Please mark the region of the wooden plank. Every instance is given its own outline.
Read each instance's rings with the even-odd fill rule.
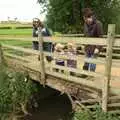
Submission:
[[[112,56],[115,57],[120,57],[120,54],[118,53],[113,53]],[[105,56],[106,56],[106,53],[104,52],[100,52],[99,56],[100,58],[100,55]],[[77,50],[79,53],[84,55],[84,51],[82,50]],[[116,50],[120,50],[120,48],[115,48],[115,50],[118,49]]]
[[[120,99],[120,95],[116,96],[109,97],[109,100],[113,100]]]
[[[84,34],[63,34],[61,35],[57,35],[60,37],[84,37]],[[117,35],[116,33],[115,38],[120,38],[120,35],[118,33]],[[102,37],[107,38],[107,35],[103,35]]]
[[[3,44],[1,45],[5,48],[7,48],[20,51],[31,54],[39,55],[39,51],[38,50],[34,50],[26,48],[19,47],[17,46],[18,47],[9,45]]]
[[[120,45],[120,38],[116,38],[114,43],[113,46],[116,47],[114,46],[119,47]]]
[[[13,54],[7,53],[5,51],[4,56],[8,57],[19,60],[26,62],[32,62],[32,60],[30,59],[24,58],[26,57],[18,56]]]
[[[63,43],[63,44],[71,42],[72,43],[76,44],[89,45],[87,44],[92,45],[100,45],[104,46],[107,45],[107,39],[105,38],[94,38],[80,37],[44,37],[44,41],[47,42],[59,43]],[[116,38],[114,43],[113,46],[120,46],[120,38]]]
[[[46,74],[48,74],[62,79],[66,81],[74,83],[79,84],[86,86],[87,86],[101,90],[102,88],[102,86],[101,85],[97,85],[92,81],[86,80],[82,78],[78,78],[71,76],[69,76],[62,74],[54,72],[46,71]]]
[[[113,50],[120,50],[120,47],[113,47]]]
[[[112,67],[120,68],[120,60],[113,59],[112,62]]]
[[[44,37],[44,41],[48,42],[48,41],[50,41],[52,42],[55,43],[55,42],[59,42],[59,43],[68,43],[68,42],[72,42],[77,44],[97,44],[97,45],[106,45],[106,36],[105,37],[103,36],[103,38],[86,38],[86,37],[82,37],[81,36],[79,37],[79,35],[75,35],[75,36],[69,36],[69,35],[66,35],[66,36],[61,36],[61,37],[59,36],[59,37],[53,36],[53,37]],[[33,38],[32,37],[28,37],[28,38],[18,38],[18,37],[14,37],[14,38],[13,37],[0,37],[1,40],[20,40],[20,41],[31,41],[32,42],[33,41]],[[114,44],[114,46],[120,46],[120,35],[118,35],[116,36],[116,39]],[[67,38],[66,36],[68,36]],[[38,41],[38,40],[37,41]]]
[[[110,89],[111,93],[115,94],[116,95],[120,95],[120,89],[118,88],[112,87],[111,85]]]
[[[93,76],[99,78],[97,77],[102,78],[103,78],[103,74],[99,73],[86,71],[74,68],[62,66],[58,65],[52,64],[51,68],[52,66],[52,69],[56,68],[62,70],[68,71],[71,72],[69,71],[81,74],[84,74],[89,76]],[[49,66],[48,64],[47,66]]]
[[[92,103],[100,102],[102,100],[98,99],[87,99],[89,100],[84,100],[80,101],[81,104]]]
[[[108,102],[109,90],[109,86],[111,77],[111,73],[112,61],[112,48],[114,40],[115,32],[115,25],[111,24],[108,26],[108,32],[107,47],[106,60],[105,71],[104,86],[102,92],[102,110],[105,112],[107,112],[108,108],[107,110],[108,104],[107,106]]]
[[[114,53],[111,55],[114,57],[120,57],[120,54]],[[106,56],[106,53],[100,53],[100,55]]]
[[[43,86],[44,84],[44,87],[46,83],[45,72],[45,67],[44,58],[43,45],[43,39],[41,31],[41,28],[39,28],[38,33],[39,46],[40,60],[40,65],[41,77],[41,81],[40,81]]]
[[[78,59],[82,61],[84,61],[90,63],[101,64],[105,64],[105,59],[98,59],[100,58],[96,59],[92,58],[87,58],[83,55],[78,55],[77,57],[77,55],[73,57],[70,57],[66,55],[61,55],[54,53],[44,52],[45,57],[46,56],[49,55],[47,56],[52,56],[54,59],[54,57],[58,59],[69,60],[67,59],[73,60],[77,60]]]
[[[93,45],[97,45],[95,44],[100,45],[106,45],[106,38],[94,38],[80,37],[44,37],[44,42],[48,42],[59,43],[65,43],[63,44],[71,42],[76,44],[80,44],[89,45],[87,44]]]
[[[44,52],[44,55],[47,56],[52,56],[54,58],[66,60],[70,59],[71,60],[78,60],[82,62],[83,61],[90,63],[101,64],[101,65],[105,65],[105,58],[102,58],[100,57],[96,59],[92,58],[85,58],[85,56],[83,55],[77,55],[73,57],[70,57],[66,55],[61,55],[54,53]],[[115,67],[120,67],[120,60],[113,59],[113,63],[112,66]]]
[[[0,35],[0,40],[13,40],[26,41],[31,41],[32,43],[33,39],[32,37],[26,37],[28,38],[24,37],[25,38],[21,37],[19,38],[15,36],[16,37],[12,37],[8,36],[10,37],[3,36],[1,37]]]
[[[108,107],[120,107],[120,103],[110,103],[112,104],[108,104]]]

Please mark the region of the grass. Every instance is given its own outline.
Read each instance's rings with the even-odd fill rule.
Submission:
[[[0,23],[0,28],[3,27],[9,27],[13,28],[18,27],[31,27],[32,25],[32,23]]]
[[[32,33],[32,29],[0,29],[0,35],[30,35],[31,37]]]
[[[4,44],[9,45],[22,47],[27,48],[32,48],[32,42],[26,41],[12,40],[0,40],[0,44]],[[27,55],[27,54],[23,52],[10,49],[5,49],[6,52],[9,53],[21,56]]]
[[[120,120],[120,116],[116,114],[106,113],[102,112],[101,108],[99,107],[101,106],[96,106],[95,111],[94,109],[94,113],[93,111],[85,110],[82,111],[82,110],[75,113],[73,119],[74,120]]]
[[[27,48],[31,48],[32,46],[32,42],[28,41],[24,41],[14,40],[0,40],[1,45],[2,44],[5,44],[10,45],[23,47]]]

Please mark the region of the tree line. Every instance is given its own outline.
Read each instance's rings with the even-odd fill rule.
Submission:
[[[117,24],[117,33],[120,33],[120,22],[119,24],[120,18],[120,14],[119,16],[120,10],[120,0],[38,0],[38,1],[42,7],[42,11],[40,12],[47,12],[46,20],[45,21],[46,25],[54,31],[60,32],[63,33],[82,33],[83,29],[83,24],[82,9],[88,7],[92,8],[95,13],[97,17],[103,24],[105,33],[107,32],[107,28],[108,24],[112,23]]]

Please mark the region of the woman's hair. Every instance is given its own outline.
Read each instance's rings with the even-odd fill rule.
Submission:
[[[34,18],[33,21],[33,27],[37,27],[42,26],[42,23],[39,18]]]
[[[89,8],[84,8],[82,11],[84,17],[89,17],[93,16],[93,11]]]

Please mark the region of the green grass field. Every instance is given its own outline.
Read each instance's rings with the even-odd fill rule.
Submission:
[[[25,35],[30,36],[32,35],[32,29],[0,29],[0,35],[24,35],[27,36]]]
[[[0,40],[0,44],[5,44],[10,45],[23,47],[27,48],[31,48],[32,46],[32,42],[26,41],[12,40]]]
[[[20,27],[32,27],[32,23],[0,23],[0,28],[7,27],[13,28]]]
[[[31,48],[32,50],[32,42],[26,41],[12,40],[0,40],[0,44],[4,44],[9,45],[22,47],[27,48]],[[7,51],[5,52],[16,55],[21,56],[29,55],[30,54],[25,53],[24,52],[11,49],[6,49],[3,51]]]

